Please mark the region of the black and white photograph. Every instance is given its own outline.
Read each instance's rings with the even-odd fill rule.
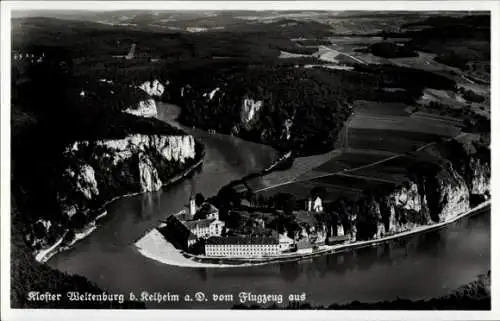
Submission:
[[[380,1],[375,9],[334,7],[334,2],[322,2],[315,6],[297,2],[251,3],[210,5],[210,1],[181,3],[137,2],[133,8],[120,1],[104,1],[72,7],[69,1],[23,3],[6,1],[2,13],[2,61],[2,287],[2,307],[14,311],[76,309],[75,314],[113,309],[160,310],[164,321],[170,310],[241,310],[282,310],[320,310],[330,319],[356,311],[388,311],[404,311],[414,319],[422,311],[451,312],[455,317],[481,315],[483,320],[500,318],[492,299],[493,252],[491,115],[498,60],[491,48],[500,37],[492,28],[499,6],[479,1],[478,9],[465,1],[446,8],[448,1],[427,3],[426,9],[412,9],[412,0],[394,9]]]

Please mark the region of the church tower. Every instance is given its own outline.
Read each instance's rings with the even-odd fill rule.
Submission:
[[[189,213],[192,218],[196,213],[196,204],[194,195],[191,195],[189,202]]]
[[[309,195],[307,202],[307,211],[310,211],[308,212],[312,211],[313,207],[313,204],[312,199]]]

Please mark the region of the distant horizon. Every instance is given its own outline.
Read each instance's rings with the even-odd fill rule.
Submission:
[[[277,10],[273,9],[256,10],[248,9],[235,10],[227,9],[210,10],[198,9],[184,9],[180,10],[172,9],[167,9],[163,10],[142,8],[136,9],[111,9],[103,8],[98,10],[94,9],[86,9],[82,8],[74,9],[26,9],[22,8],[11,11],[11,18],[40,17],[58,15],[67,16],[65,15],[80,14],[103,13],[119,13],[123,12],[132,13],[205,13],[261,13],[265,14],[282,12],[293,13],[320,13],[331,14],[336,13],[340,15],[347,14],[360,15],[376,13],[379,14],[417,14],[421,13],[430,14],[462,14],[466,13],[473,14],[481,14],[490,13],[490,11],[482,10],[420,10],[416,11],[412,10],[354,10],[350,9],[342,10],[315,10],[281,9]]]

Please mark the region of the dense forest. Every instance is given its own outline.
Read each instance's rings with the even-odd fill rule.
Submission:
[[[414,69],[383,65],[356,66],[354,71],[335,71],[318,68],[306,69],[275,62],[240,66],[240,65],[208,70],[201,68],[169,78],[177,81],[170,86],[172,99],[183,107],[180,121],[188,125],[234,134],[249,140],[266,143],[280,150],[293,150],[296,155],[306,155],[326,152],[332,149],[344,122],[351,113],[350,104],[357,99],[412,103],[420,97],[424,88],[455,90],[454,80],[436,74]],[[241,111],[244,98],[262,102],[262,107],[251,121],[247,123],[241,121]],[[397,92],[383,91],[383,87],[397,87],[405,89]],[[286,122],[291,122],[290,139],[285,138]],[[212,99],[207,99],[207,94],[218,88]]]

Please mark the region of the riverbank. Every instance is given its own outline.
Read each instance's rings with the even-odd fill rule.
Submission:
[[[100,209],[95,211],[99,214],[81,230],[81,232],[75,234],[74,238],[68,243],[63,242],[68,232],[68,230],[55,242],[47,248],[35,252],[35,257],[36,261],[43,263],[47,262],[50,258],[59,253],[73,247],[78,241],[82,240],[93,232],[97,227],[96,225],[99,220],[107,215],[106,207],[114,202],[124,198],[144,194],[149,192],[135,192],[117,196],[105,202]],[[189,175],[202,165],[205,154],[204,151],[199,159],[194,164],[190,166],[181,173],[171,178],[162,184],[161,188],[169,187]]]
[[[189,267],[194,268],[198,267],[211,268],[244,267],[310,259],[319,256],[338,253],[350,250],[371,246],[375,246],[382,243],[411,236],[418,233],[428,232],[445,226],[467,216],[473,215],[490,205],[490,200],[481,204],[444,222],[421,226],[414,229],[373,240],[361,241],[337,245],[321,245],[318,250],[304,250],[298,253],[297,252],[284,254],[278,256],[258,258],[238,258],[216,257],[209,257],[202,255],[192,255],[175,248],[172,244],[165,240],[163,236],[155,229],[152,230],[134,244],[142,255],[165,264],[183,267]]]

